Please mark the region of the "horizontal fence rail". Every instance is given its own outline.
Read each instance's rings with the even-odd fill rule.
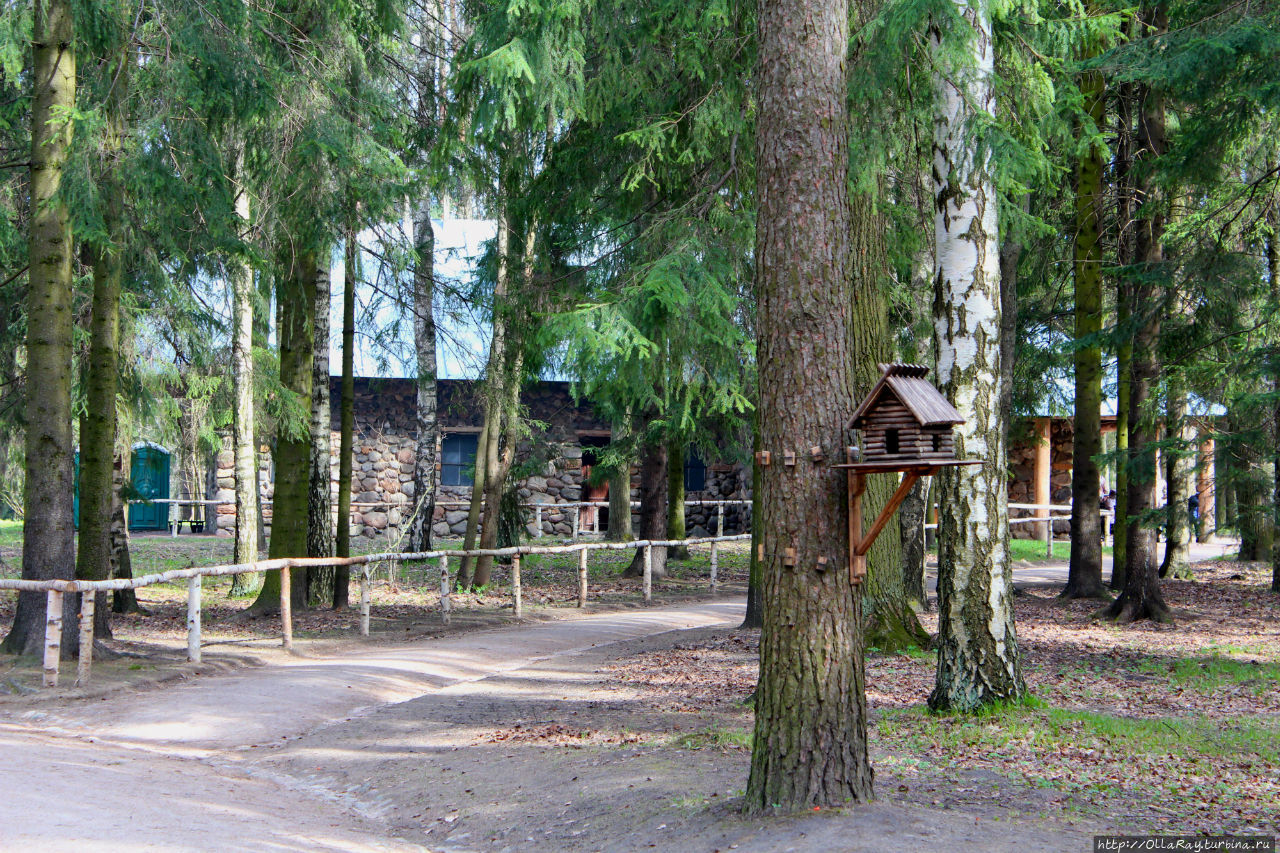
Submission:
[[[442,623],[449,624],[452,607],[448,563],[450,557],[511,557],[511,593],[514,619],[522,619],[521,559],[526,556],[578,553],[578,607],[586,607],[588,587],[587,574],[589,552],[634,550],[643,553],[642,591],[645,603],[651,603],[653,548],[711,545],[710,585],[717,589],[719,544],[750,539],[750,533],[668,540],[635,540],[628,542],[580,542],[562,545],[522,545],[493,549],[445,550],[375,553],[348,557],[280,558],[244,563],[178,569],[131,578],[119,578],[95,581],[54,579],[38,581],[0,578],[0,590],[46,593],[46,634],[43,663],[43,686],[56,687],[58,683],[65,594],[82,593],[79,617],[79,658],[76,685],[88,682],[92,663],[94,593],[123,590],[186,579],[188,590],[187,637],[188,660],[201,661],[201,586],[202,578],[272,571],[281,571],[280,613],[282,645],[287,650],[292,650],[291,570],[326,567],[357,567],[360,590],[359,635],[368,636],[370,625],[370,585],[373,564],[388,562],[422,562],[439,559]]]

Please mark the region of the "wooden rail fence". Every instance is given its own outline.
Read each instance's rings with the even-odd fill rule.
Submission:
[[[65,594],[133,589],[178,580],[187,579],[187,656],[193,663],[201,661],[202,578],[279,570],[281,574],[280,610],[282,645],[287,650],[292,650],[291,570],[318,567],[359,567],[360,611],[359,634],[367,637],[370,629],[370,585],[372,565],[388,561],[413,562],[439,560],[442,623],[449,624],[452,607],[448,563],[450,557],[512,557],[511,586],[514,619],[522,619],[521,560],[522,556],[578,553],[578,607],[586,607],[588,590],[588,552],[612,550],[642,550],[644,570],[642,585],[644,602],[652,602],[652,548],[710,544],[710,585],[717,588],[719,547],[724,542],[750,540],[750,533],[676,540],[637,540],[623,543],[587,542],[549,546],[523,545],[504,548],[368,554],[342,558],[279,558],[247,563],[178,569],[132,578],[121,578],[97,581],[0,579],[0,589],[46,593],[46,628],[43,661],[43,686],[58,686]],[[86,684],[91,676],[95,594],[81,595],[79,615],[79,654],[76,685]]]

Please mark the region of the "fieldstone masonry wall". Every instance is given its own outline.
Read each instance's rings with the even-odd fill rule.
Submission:
[[[416,451],[416,392],[410,379],[356,379],[352,535],[388,540],[388,547],[404,535],[414,508],[413,473]],[[538,429],[519,444],[516,465],[535,472],[520,481],[518,493],[523,503],[542,505],[542,535],[570,536],[576,511],[565,505],[584,499],[582,436],[608,436],[608,425],[597,419],[589,406],[574,403],[567,383],[543,382],[529,390],[522,399]],[[441,433],[479,433],[483,413],[475,397],[474,382],[445,380],[439,383],[438,406]],[[432,534],[443,538],[464,535],[471,487],[467,486],[438,486]],[[736,464],[708,464],[705,490],[688,493],[687,500],[749,499],[749,479]],[[336,509],[339,462],[340,387],[336,378],[331,389],[333,428],[331,435],[332,497]],[[234,501],[233,455],[225,448],[216,459],[216,501]],[[715,506],[689,506],[687,524],[690,536],[715,533]],[[744,531],[750,508],[725,507],[725,533]],[[260,478],[264,503],[273,495],[269,448],[262,448]],[[218,507],[217,534],[233,535],[234,506]],[[527,508],[528,534],[535,535],[536,509]],[[580,530],[589,529],[589,514],[580,519]],[[264,506],[265,522],[270,525],[271,507]],[[633,501],[639,488],[633,471]]]

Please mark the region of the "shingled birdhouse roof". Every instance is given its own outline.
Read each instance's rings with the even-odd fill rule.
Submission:
[[[884,395],[891,394],[905,406],[921,427],[951,426],[965,421],[958,412],[925,377],[929,369],[923,365],[895,363],[878,365],[884,374],[854,413],[851,428],[862,429]]]

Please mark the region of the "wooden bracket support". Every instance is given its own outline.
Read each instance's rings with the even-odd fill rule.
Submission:
[[[783,565],[789,568],[794,568],[797,561],[797,553],[795,547],[789,547],[784,550],[784,554]]]
[[[817,560],[817,572],[825,572],[827,569],[829,561],[828,557],[824,556],[819,556]]]
[[[758,465],[762,467],[769,467],[771,460],[771,451],[758,451],[755,455],[755,460]]]
[[[811,460],[815,463],[820,463],[824,458],[824,453],[821,446],[812,446],[810,449]]]
[[[786,450],[783,455],[784,457],[784,464],[789,467],[794,467],[796,464],[796,452],[792,450]]]

